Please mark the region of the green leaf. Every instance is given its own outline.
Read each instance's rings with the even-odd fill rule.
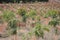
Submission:
[[[60,23],[56,20],[51,20],[49,23],[49,25],[53,25],[54,27]]]
[[[47,27],[42,28],[44,29],[44,30],[49,32],[49,28]]]

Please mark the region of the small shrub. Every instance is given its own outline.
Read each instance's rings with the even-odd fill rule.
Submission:
[[[9,10],[5,10],[4,12],[3,10],[3,15],[2,16],[5,21],[8,21],[15,18],[14,12],[13,12]]]
[[[50,22],[49,20],[49,25],[52,25],[54,27],[56,35],[57,33],[57,29],[56,25],[59,25],[60,21],[60,17],[59,13],[60,15],[59,11],[55,10],[49,10],[45,16],[47,19],[47,17],[51,17],[52,18]]]
[[[26,20],[28,16],[27,17],[26,15],[22,17],[22,21],[25,22],[26,22]]]
[[[50,22],[48,23],[51,25],[55,26],[59,24],[59,18],[60,20],[59,15],[60,13],[56,10],[49,10],[45,16],[46,17],[51,17],[52,18]]]
[[[49,17],[56,18],[58,15],[58,11],[56,10],[50,10],[46,13],[45,17]]]
[[[53,18],[50,22],[49,20],[49,25],[53,26],[55,31],[55,35],[56,34],[58,33],[58,29],[57,29],[56,25],[59,25],[59,21],[56,19],[54,20]]]
[[[27,16],[28,18],[26,10],[22,8],[23,9],[18,9],[18,14],[22,17],[22,21],[25,22],[26,22]]]
[[[26,15],[26,10],[23,8],[19,9],[18,8],[18,13],[21,17],[22,16]]]
[[[55,20],[51,20],[49,23],[49,25],[53,25],[55,28],[57,24],[58,26],[59,22],[60,21]]]
[[[17,34],[17,26],[18,28],[17,24],[18,20],[14,19],[15,20],[11,20],[8,22],[8,26],[7,31],[8,29],[11,33],[12,34]]]
[[[49,31],[49,28],[45,26],[43,26],[39,23],[37,23],[34,28],[34,31],[35,35],[39,37],[39,36],[43,38],[44,34],[44,31]]]
[[[29,17],[30,17],[34,20],[35,17],[37,13],[36,14],[36,10],[31,9],[29,12]]]

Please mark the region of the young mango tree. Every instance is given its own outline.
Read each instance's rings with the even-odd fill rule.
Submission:
[[[15,16],[14,12],[13,12],[9,10],[4,10],[2,15],[2,19],[7,22],[8,22],[13,19],[15,18]]]
[[[46,26],[41,25],[43,24],[37,23],[36,24],[34,28],[34,31],[35,35],[39,37],[39,36],[43,38],[44,34],[44,31],[49,31],[49,28]]]
[[[9,10],[4,10],[2,16],[1,14],[3,21],[7,23],[6,34],[9,36],[18,34],[17,33],[17,29],[18,25],[17,24],[18,20],[16,20],[15,13]]]
[[[49,21],[49,25],[53,26],[53,28],[55,31],[54,32],[55,34],[53,35],[57,36],[58,32],[58,27],[56,26],[60,24],[60,15],[59,11],[55,10],[49,10],[45,16],[45,18],[51,17],[51,21]],[[54,38],[55,40],[55,37]],[[57,37],[57,39],[58,39],[58,38]]]
[[[45,16],[46,17],[51,17],[52,19],[49,23],[49,25],[52,25],[55,29],[57,33],[57,27],[55,26],[59,25],[60,21],[60,16],[58,11],[56,10],[49,10]]]
[[[8,29],[6,29],[10,31],[7,31],[12,35],[16,35],[17,34],[17,30],[18,24],[17,26],[18,20],[14,19],[12,21],[11,19],[8,23]],[[11,30],[9,30],[9,29],[10,29]]]
[[[41,40],[38,38],[40,38],[44,39],[44,35],[45,31],[49,32],[49,27],[41,24],[42,23],[36,22],[38,23],[35,23],[34,27],[32,29],[29,34],[30,36],[35,38],[37,40]]]
[[[26,9],[22,8],[20,9],[18,9],[18,14],[22,17],[22,21],[25,22],[26,22],[26,20],[28,16],[27,17],[27,13]]]
[[[29,18],[31,22],[29,23],[34,24],[35,22],[35,21],[37,14],[36,10],[32,9],[30,9],[30,11],[28,13],[28,18]]]
[[[36,10],[30,9],[28,16],[31,18],[33,19],[31,20],[34,20],[37,14]]]

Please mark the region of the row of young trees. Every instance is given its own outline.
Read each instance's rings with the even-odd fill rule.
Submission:
[[[36,21],[35,23],[31,23],[31,24],[34,24],[34,26],[32,26],[33,27],[32,32],[30,34],[32,35],[33,34],[36,35],[37,37],[42,37],[43,38],[44,35],[44,31],[48,31],[49,32],[49,26],[45,26],[45,25],[41,24],[40,17],[41,17],[41,15],[38,16],[38,14],[36,13],[36,10],[31,9],[29,12],[26,11],[26,9],[22,8],[22,9],[18,9],[17,13],[15,13],[9,10],[5,10],[5,11],[4,10],[2,15],[0,15],[1,18],[0,19],[1,21],[0,23],[2,22],[2,23],[7,22],[8,24],[7,25],[8,27],[7,27],[7,33],[8,35],[13,35],[13,34],[16,35],[17,34],[17,27],[21,27],[19,25],[20,22],[26,23],[27,22],[27,19],[30,19],[31,20],[32,19],[32,21],[31,21],[32,22],[32,21]],[[55,34],[57,34],[58,31],[58,29],[57,29],[57,25],[60,25],[60,12],[56,10],[49,10],[47,13],[45,13],[45,15],[43,15],[42,17],[47,18],[49,17],[51,18],[51,21],[49,21],[48,25],[50,25],[53,26],[54,29],[55,29]],[[20,18],[18,19],[16,18],[16,15],[19,15],[19,17],[22,17],[22,19]],[[22,20],[22,21],[19,21]],[[20,19],[20,20],[19,19]],[[37,20],[37,21],[36,20]]]
[[[25,3],[28,2],[33,2],[38,1],[39,3],[39,1],[43,2],[47,2],[49,0],[0,0],[1,4],[3,2],[8,2],[6,3],[10,2],[14,3],[15,2],[19,3],[21,1]]]

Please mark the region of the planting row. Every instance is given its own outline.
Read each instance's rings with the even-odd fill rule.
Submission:
[[[36,35],[37,37],[42,37],[43,38],[44,37],[44,31],[46,31],[49,32],[49,26],[48,25],[50,25],[54,27],[55,30],[55,34],[58,34],[58,28],[57,28],[57,25],[60,25],[60,12],[56,10],[50,10],[49,11],[43,14],[43,13],[38,14],[36,10],[30,9],[28,12],[25,8],[21,8],[17,10],[17,13],[15,13],[9,10],[4,10],[3,13],[0,15],[0,24],[7,23],[6,33],[7,33],[7,35],[9,36],[9,35],[16,35],[17,34],[17,29],[23,27],[23,26],[26,27],[27,26],[28,27],[28,24],[30,25],[30,27],[32,27],[32,30],[29,33],[31,36],[32,34]],[[43,18],[49,18],[50,16],[51,19],[46,27],[46,25],[42,24],[42,22],[41,22],[41,17],[43,17]],[[27,23],[28,22],[28,24]],[[30,22],[30,24],[29,23]],[[30,21],[29,21],[30,20]],[[29,22],[28,21],[29,21]],[[2,36],[1,36],[2,37]]]

